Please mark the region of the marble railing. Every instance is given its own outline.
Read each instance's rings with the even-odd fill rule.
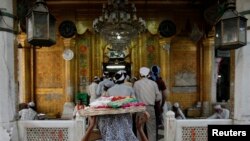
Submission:
[[[84,134],[85,134],[86,125],[86,121],[84,118],[81,120],[36,120],[22,121],[18,121],[19,140],[22,141],[80,141]]]
[[[19,141],[56,141],[54,140],[61,141],[80,141],[83,136],[84,136],[86,128],[86,120],[87,119],[83,118],[79,120],[38,120],[22,121],[18,121]],[[165,114],[164,121],[164,141],[207,141],[207,129],[208,125],[216,124],[217,125],[228,124],[232,124],[232,119],[195,119],[175,120],[173,111],[170,111]]]
[[[165,115],[164,120],[164,141],[207,141],[207,137],[208,137],[207,133],[208,125],[213,125],[213,124],[217,125],[221,125],[232,124],[234,120],[230,119],[193,119],[177,120],[175,119],[174,114],[172,111],[168,111]]]

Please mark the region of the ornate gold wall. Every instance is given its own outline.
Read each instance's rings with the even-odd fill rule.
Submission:
[[[65,76],[64,75],[64,61],[62,58],[62,50],[63,50],[62,46],[53,46],[55,47],[37,49],[35,53],[34,73],[35,87],[35,101],[37,106],[37,110],[41,112],[45,113],[49,115],[54,115],[58,113],[62,114],[61,113],[63,109],[63,105],[65,101],[64,86],[65,88],[64,80]]]
[[[161,69],[161,75],[164,81],[166,82],[168,90],[168,99],[172,102],[180,102],[183,108],[188,108],[198,101],[209,100],[211,78],[211,68],[212,50],[211,43],[204,38],[199,42],[191,41],[188,35],[184,36],[180,35],[186,21],[187,20],[178,18],[175,20],[177,25],[177,33],[174,37],[166,38],[162,37],[157,33],[159,22],[165,19],[165,17],[160,19],[151,19],[147,22],[152,22],[154,23],[152,27],[148,27],[148,31],[142,34],[131,42],[129,49],[130,52],[128,62],[131,63],[131,68],[132,76],[139,77],[139,68],[143,66],[150,67],[153,65],[159,65]],[[105,56],[104,54],[107,44],[97,33],[96,35],[92,29],[92,23],[90,20],[86,22],[82,22],[82,20],[75,21],[75,24],[82,26],[86,30],[77,29],[78,33],[71,39],[69,39],[69,45],[64,44],[68,40],[61,38],[58,34],[57,44],[49,48],[36,49],[34,53],[31,56],[31,69],[32,67],[30,75],[32,78],[30,84],[31,92],[30,96],[37,104],[38,112],[54,115],[61,114],[63,110],[63,106],[66,101],[74,101],[75,96],[80,90],[80,79],[86,80],[86,86],[95,75],[102,76],[102,64],[105,60]],[[62,55],[65,48],[71,48],[74,53],[74,57],[72,60],[68,61],[63,60]],[[189,85],[179,80],[185,81],[188,78],[192,78]],[[68,88],[72,88],[73,97],[69,97]],[[188,76],[187,78],[179,79],[182,74]],[[204,63],[204,62],[210,62],[208,67]],[[59,19],[58,24],[63,20]]]
[[[170,81],[169,88],[171,92],[169,98],[170,102],[177,102],[181,103],[182,107],[185,108],[190,107],[190,106],[195,104],[195,102],[199,101],[199,68],[199,63],[198,48],[193,41],[184,34],[184,35],[180,34],[175,37],[174,38],[171,43],[170,56]]]

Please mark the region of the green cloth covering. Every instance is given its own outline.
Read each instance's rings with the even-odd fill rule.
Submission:
[[[79,93],[76,95],[76,99],[79,100],[81,100],[82,101],[84,105],[89,105],[89,97],[87,93],[83,92],[84,93]]]

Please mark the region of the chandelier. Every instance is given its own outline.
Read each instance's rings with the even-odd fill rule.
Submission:
[[[130,43],[131,39],[135,37],[146,29],[146,23],[141,17],[137,18],[136,13],[136,8],[134,4],[128,4],[128,0],[108,0],[108,4],[103,4],[102,15],[97,18],[93,21],[93,27],[95,31],[99,33],[103,36],[106,41],[112,45],[112,49],[120,51],[124,49]]]

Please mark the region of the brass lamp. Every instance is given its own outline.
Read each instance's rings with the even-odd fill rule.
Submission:
[[[227,50],[236,49],[246,45],[247,39],[246,38],[247,32],[246,34],[247,28],[247,20],[245,17],[238,15],[238,12],[234,9],[236,9],[235,2],[234,0],[228,0],[226,6],[226,10],[223,15],[216,24],[215,27],[215,47],[220,50]]]
[[[27,37],[28,42],[33,45],[42,47],[43,46],[48,47],[54,45],[56,42],[55,21],[56,21],[54,17],[49,12],[48,8],[46,4],[43,0],[37,0],[35,4],[29,11],[26,17]]]

